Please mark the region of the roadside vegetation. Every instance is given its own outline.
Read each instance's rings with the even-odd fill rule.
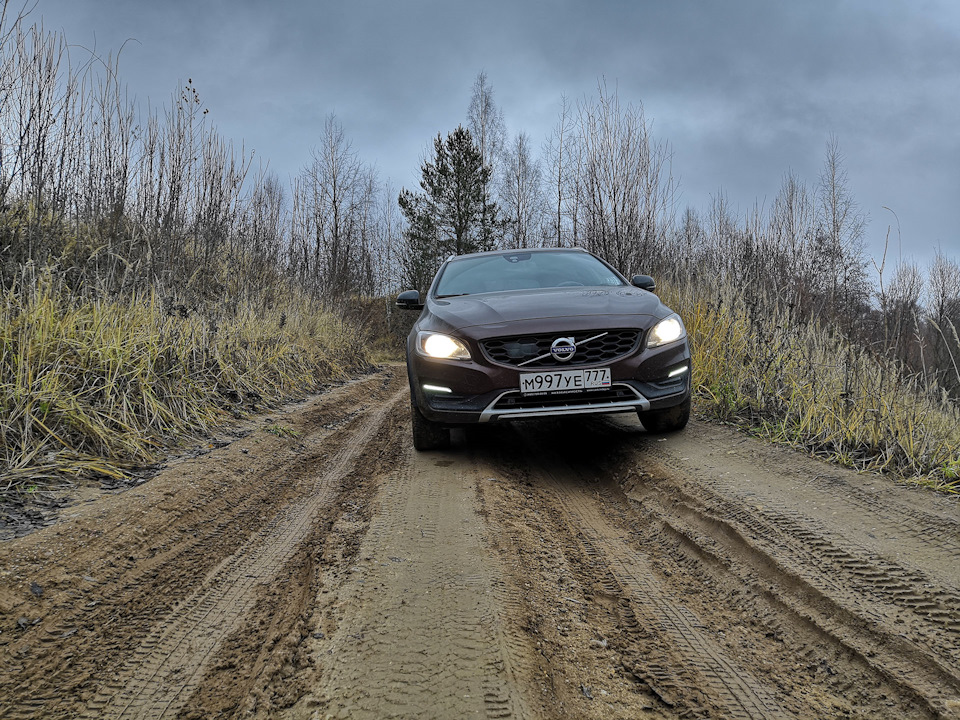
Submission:
[[[538,148],[525,132],[510,137],[485,74],[477,75],[463,125],[434,138],[418,190],[394,190],[360,159],[335,116],[327,117],[299,175],[287,186],[254,162],[254,156],[219,135],[198,90],[188,78],[163,105],[136,105],[121,82],[117,57],[95,57],[72,67],[65,38],[12,15],[5,1],[0,41],[0,492],[13,493],[73,476],[122,476],[185,436],[205,432],[228,415],[306,392],[392,357],[401,358],[402,337],[413,318],[392,307],[397,291],[424,286],[446,254],[498,247],[582,246],[626,272],[654,274],[666,300],[683,314],[694,343],[698,412],[856,468],[886,472],[947,491],[960,491],[960,337],[960,265],[942,254],[925,270],[903,258],[868,260],[862,248],[867,224],[848,187],[838,140],[828,138],[821,176],[811,185],[788,173],[769,210],[737,216],[720,193],[709,209],[678,211],[669,144],[654,137],[641,105],[626,104],[601,81],[593,97],[559,101],[558,124]]]
[[[154,291],[99,298],[79,296],[65,288],[50,267],[36,275],[26,271],[6,289],[0,308],[0,418],[3,436],[4,487],[47,485],[66,476],[98,474],[122,479],[127,471],[155,462],[159,453],[182,438],[205,434],[227,418],[276,403],[295,394],[314,391],[324,383],[346,378],[367,367],[365,349],[355,328],[296,291],[267,305],[251,301],[234,306],[219,300],[197,312],[178,307]]]
[[[121,482],[134,471],[155,462],[168,447],[208,431],[229,418],[295,397],[371,367],[363,333],[347,321],[320,268],[325,259],[318,248],[304,261],[302,246],[291,241],[285,191],[272,176],[253,170],[251,159],[218,135],[190,80],[175,93],[166,109],[144,114],[128,100],[113,58],[94,58],[79,68],[68,66],[66,39],[9,14],[8,2],[0,28],[0,410],[0,495],[30,493],[80,478],[105,478]]]
[[[693,348],[698,411],[704,416],[739,426],[760,437],[790,445],[854,469],[886,473],[946,491],[960,492],[960,408],[937,383],[907,373],[891,357],[879,356],[824,323],[803,320],[776,298],[750,307],[733,286],[717,287],[712,295],[690,285],[666,288],[661,294],[685,319]]]
[[[960,264],[938,252],[925,275],[915,264],[883,257],[868,262],[860,246],[865,220],[849,193],[836,139],[830,139],[818,184],[812,191],[788,173],[769,212],[739,220],[731,216],[722,197],[715,201],[705,222],[689,209],[676,233],[677,242],[652,260],[652,270],[666,282],[662,292],[684,318],[693,341],[698,408],[703,415],[738,425],[771,441],[786,443],[854,469],[886,473],[949,492],[960,492],[960,337]]]

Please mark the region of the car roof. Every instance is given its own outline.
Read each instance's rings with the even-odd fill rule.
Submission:
[[[588,251],[580,247],[566,247],[542,248],[523,248],[501,249],[456,255],[451,255],[447,258],[447,262],[468,258],[488,256],[499,256],[532,253],[545,253],[568,252],[582,253],[589,254]]]

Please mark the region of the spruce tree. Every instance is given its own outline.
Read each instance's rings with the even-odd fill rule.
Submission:
[[[482,156],[469,131],[461,125],[444,139],[440,133],[434,140],[434,158],[421,164],[420,194],[403,188],[397,200],[408,225],[404,232],[408,255],[404,260],[405,280],[415,287],[425,288],[425,275],[431,267],[434,271],[445,256],[493,249],[497,239],[484,231],[484,218],[498,217],[499,211],[495,203],[485,201],[484,189],[489,181],[491,169],[483,163]]]

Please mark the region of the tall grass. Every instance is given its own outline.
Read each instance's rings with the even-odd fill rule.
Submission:
[[[134,466],[152,462],[160,450],[183,436],[206,432],[231,410],[252,403],[269,403],[356,371],[367,364],[365,349],[357,331],[293,289],[275,290],[267,303],[224,301],[208,303],[201,312],[176,304],[152,291],[119,298],[81,296],[67,291],[49,268],[35,273],[29,265],[0,299],[0,478],[0,491],[27,481],[91,473],[120,476]]]
[[[683,315],[691,337],[700,408],[709,416],[749,428],[753,433],[776,442],[786,443],[859,470],[887,472],[946,491],[960,492],[960,411],[943,390],[906,375],[890,358],[874,355],[822,323],[801,320],[774,297],[761,297],[748,301],[729,284],[707,290],[687,285],[665,288],[663,298]]]

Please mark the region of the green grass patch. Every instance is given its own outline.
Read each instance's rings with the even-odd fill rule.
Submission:
[[[265,428],[266,432],[274,435],[280,438],[298,438],[302,435],[300,432],[292,428],[278,424],[274,424]]]

